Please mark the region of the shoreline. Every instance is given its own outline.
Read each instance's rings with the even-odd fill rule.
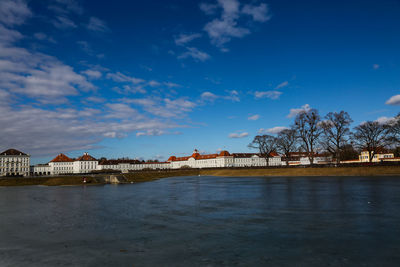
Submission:
[[[120,184],[128,184],[146,182],[152,181],[164,178],[184,176],[212,176],[249,177],[255,176],[262,177],[345,177],[400,176],[400,166],[374,166],[352,167],[317,167],[295,168],[265,168],[253,169],[249,168],[231,169],[196,169],[180,170],[158,171],[145,171],[122,174],[116,174],[120,179]],[[12,178],[0,178],[0,187],[13,186],[27,186],[31,185],[54,186],[70,186],[97,185],[111,184],[106,180],[109,175],[101,174],[87,174],[85,175],[63,176],[33,177],[29,178],[20,177]],[[83,184],[82,179],[84,176],[87,182]]]

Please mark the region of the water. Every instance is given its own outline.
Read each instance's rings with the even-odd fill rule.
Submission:
[[[0,266],[319,266],[400,266],[400,177],[361,178],[351,177],[290,178],[280,177],[274,178],[183,177],[164,179],[147,183],[124,185],[57,187],[32,186],[28,187],[0,187]]]

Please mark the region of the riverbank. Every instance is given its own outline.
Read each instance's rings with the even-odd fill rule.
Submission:
[[[400,166],[363,166],[361,167],[334,167],[278,168],[261,168],[257,169],[249,168],[241,168],[233,169],[229,168],[219,169],[200,169],[178,170],[148,171],[143,171],[124,174],[118,174],[123,183],[136,183],[152,181],[164,178],[184,176],[232,176],[236,177],[257,176],[290,176],[294,177],[299,176],[305,177],[310,176],[400,176]],[[107,184],[106,174],[95,174],[91,175],[63,176],[48,177],[16,178],[4,178],[0,179],[0,186],[14,186],[37,185],[51,186],[74,185],[96,185]],[[87,183],[82,182],[84,177]]]
[[[200,175],[223,176],[400,176],[400,166],[364,166],[360,167],[309,167],[301,168],[297,167],[293,168],[275,168],[245,169],[247,168],[239,169],[224,169],[202,170],[200,171]]]

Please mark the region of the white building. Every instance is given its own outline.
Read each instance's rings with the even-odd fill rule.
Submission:
[[[170,169],[171,167],[169,162],[143,162],[136,160],[103,160],[98,163],[98,170],[111,170],[120,171],[124,173],[127,172],[136,170],[155,169]]]
[[[288,164],[289,166],[302,165],[310,165],[310,161],[307,152],[291,152],[290,154],[289,152]],[[332,162],[332,156],[328,155],[315,153],[314,155],[314,159],[313,163],[318,165],[319,164],[328,164]],[[283,163],[284,166],[287,163]]]
[[[37,176],[46,175],[51,175],[51,168],[49,164],[38,164],[31,167],[31,175]]]
[[[9,149],[0,153],[0,176],[25,176],[29,175],[30,169],[30,155],[24,153],[15,149]]]
[[[74,173],[74,160],[61,153],[54,158],[54,159],[49,162],[50,170],[51,174],[53,175],[66,174],[70,174]]]
[[[177,169],[186,167],[191,168],[210,168],[233,167],[252,167],[275,166],[282,166],[281,157],[276,153],[271,153],[270,157],[267,165],[267,159],[259,154],[255,153],[233,153],[231,154],[227,151],[222,151],[218,154],[214,154],[200,155],[196,149],[191,156],[179,157],[171,156],[168,160],[171,164],[171,169]]]
[[[98,160],[88,154],[86,151],[84,154],[73,162],[73,173],[89,173],[98,169]]]

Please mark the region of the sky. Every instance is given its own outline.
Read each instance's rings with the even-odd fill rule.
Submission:
[[[190,155],[195,148],[204,153],[214,153],[221,150],[233,152],[251,152],[247,146],[257,134],[273,134],[292,124],[295,116],[299,111],[316,108],[323,117],[329,112],[347,111],[354,121],[352,127],[368,120],[386,121],[400,112],[400,1],[391,0],[365,1],[213,0],[196,1],[176,0],[151,1],[31,0],[0,0],[0,149],[16,148],[31,155],[31,163],[45,163],[61,152],[75,158],[86,151],[95,157],[117,158],[122,157],[165,160],[170,156]]]

